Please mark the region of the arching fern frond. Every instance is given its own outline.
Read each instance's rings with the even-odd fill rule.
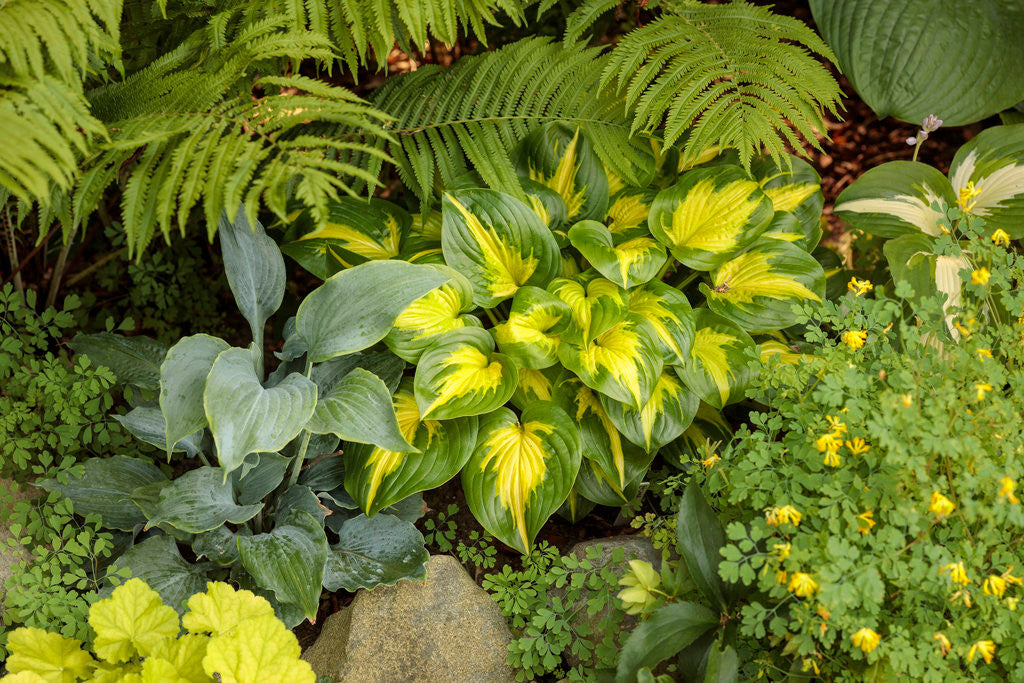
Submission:
[[[626,105],[633,117],[632,132],[652,131],[664,125],[665,143],[671,145],[689,131],[683,159],[693,159],[703,150],[715,145],[738,148],[741,162],[746,166],[762,145],[773,158],[782,159],[787,141],[798,151],[804,150],[800,137],[817,148],[816,131],[825,131],[824,111],[835,115],[840,93],[838,85],[815,55],[836,61],[828,46],[807,26],[794,18],[776,15],[766,8],[738,0],[723,5],[682,4],[649,24],[631,31],[612,51],[600,82],[625,95]]]
[[[654,171],[649,142],[633,138],[619,100],[599,96],[598,81],[604,60],[598,48],[552,44],[546,39],[536,38],[520,41],[490,53],[463,58],[450,68],[431,66],[389,80],[375,93],[374,104],[396,119],[388,129],[395,140],[386,146],[403,180],[424,203],[429,203],[436,187],[445,186],[467,169],[467,159],[490,187],[515,189],[520,187],[509,154],[530,129],[549,121],[561,121],[580,128],[587,135],[606,167],[632,184],[643,185]],[[379,172],[379,160],[372,168]]]

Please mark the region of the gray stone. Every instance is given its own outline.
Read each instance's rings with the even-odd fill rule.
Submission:
[[[327,676],[335,683],[465,683],[502,683],[514,681],[514,672],[506,663],[507,646],[512,636],[498,606],[483,589],[478,586],[454,557],[435,554],[426,564],[426,581],[402,581],[394,586],[359,591],[350,606],[328,618],[318,639],[302,656],[319,676]]]

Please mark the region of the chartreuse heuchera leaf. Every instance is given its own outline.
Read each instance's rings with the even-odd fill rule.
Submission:
[[[489,308],[514,295],[522,285],[544,286],[557,274],[560,262],[558,245],[546,224],[528,205],[508,194],[488,189],[465,189],[445,193],[442,206],[442,243],[445,263],[468,277],[474,289],[474,302],[479,306]]]
[[[178,614],[173,608],[163,604],[158,593],[147,586],[142,580],[135,578],[129,580],[114,590],[110,599],[98,602],[90,610],[88,621],[96,634],[93,646],[97,655],[105,661],[113,663],[125,662],[137,656],[147,657],[162,640],[176,637],[179,632]]]
[[[767,227],[773,215],[772,202],[758,184],[739,167],[726,165],[692,170],[684,174],[676,184],[658,193],[649,213],[649,227],[652,234],[670,249],[675,258],[688,267],[697,270],[711,270],[751,244]]]
[[[279,451],[300,432],[316,407],[317,389],[315,384],[299,373],[292,373],[272,388],[264,388],[254,369],[251,354],[245,349],[231,348],[221,353],[212,366],[203,395],[203,402],[212,435],[217,447],[217,455],[225,481],[228,474],[240,466],[247,454],[261,451],[272,452]]]
[[[585,283],[566,278],[557,278],[548,285],[548,291],[554,294],[568,305],[571,313],[571,323],[559,335],[568,342],[579,345],[585,344],[613,327],[624,319],[628,311],[628,295],[626,291],[611,281],[601,278],[596,278]]]
[[[474,308],[472,285],[463,275],[445,266],[437,267],[451,277],[449,282],[411,303],[395,320],[394,327],[384,339],[385,343],[397,356],[410,363],[417,363],[425,349],[444,333],[465,327],[483,327],[479,319],[467,313]]]
[[[245,620],[274,614],[273,608],[267,600],[247,590],[235,590],[230,585],[219,582],[208,582],[206,593],[198,593],[188,599],[188,611],[182,616],[182,625],[189,633],[196,634],[205,633],[216,636],[232,632]]]
[[[494,336],[500,350],[521,368],[544,369],[557,363],[557,349],[560,343],[559,333],[570,323],[572,313],[570,307],[554,294],[537,287],[527,286],[519,289],[515,294],[507,321],[494,327]]]
[[[173,446],[183,439],[205,428],[208,423],[202,400],[207,378],[218,355],[230,347],[226,341],[204,334],[198,334],[180,339],[167,353],[160,367],[160,383],[159,404],[165,423],[165,448],[169,454]]]
[[[5,663],[6,667],[16,681],[18,674],[35,674],[39,679],[48,682],[72,683],[88,677],[96,666],[92,656],[81,650],[82,642],[37,628],[18,628],[9,634],[6,646],[10,653]]]
[[[677,289],[659,281],[654,281],[630,291],[628,309],[630,313],[643,319],[653,332],[665,364],[669,365],[684,364],[693,343],[695,329],[693,309],[685,295]]]
[[[494,339],[482,329],[466,328],[447,333],[424,353],[416,369],[414,385],[417,403],[422,417],[434,419],[450,419],[487,413],[504,404],[513,395],[518,377],[516,365],[509,358],[494,351]]]
[[[761,333],[788,327],[796,323],[799,315],[793,311],[794,305],[804,301],[820,302],[825,294],[825,273],[818,261],[805,251],[791,244],[780,241],[766,241],[730,259],[711,273],[711,286],[701,283],[700,290],[705,294],[709,309],[735,322],[751,333]]]
[[[529,553],[534,538],[548,518],[558,509],[568,496],[581,462],[581,446],[578,432],[569,416],[553,403],[537,403],[526,407],[520,420],[510,409],[500,408],[482,418],[476,447],[463,472],[463,486],[470,509],[485,529],[506,544],[524,553]]]
[[[969,200],[971,214],[983,217],[989,230],[1002,229],[1013,239],[1024,238],[1024,124],[989,127],[970,140],[957,151],[950,168],[950,178],[954,195],[958,196],[973,182],[975,190],[980,192]]]
[[[699,400],[674,374],[667,370],[662,372],[655,385],[650,398],[640,410],[602,395],[601,402],[608,416],[618,431],[633,443],[649,452],[654,452],[681,435],[691,423],[697,411]]]
[[[756,345],[749,335],[733,322],[707,310],[698,310],[696,314],[696,331],[694,344],[689,358],[684,366],[675,366],[674,369],[684,384],[702,400],[716,408],[720,408],[743,399],[747,388],[753,378],[753,371],[748,367],[747,350],[753,350]]]
[[[571,243],[604,277],[621,287],[628,289],[647,282],[654,278],[665,263],[667,258],[664,246],[650,236],[640,236],[625,240],[616,244],[612,234],[607,227],[600,223],[588,220],[576,223],[569,231],[568,236]]]
[[[334,434],[345,441],[372,444],[398,451],[407,451],[415,449],[404,437],[393,409],[391,392],[381,379],[367,370],[358,367],[353,369],[318,398],[317,404],[306,426],[310,432],[318,434]]]
[[[458,474],[470,457],[477,438],[478,418],[470,417],[442,421],[422,419],[417,405],[411,379],[405,379],[394,397],[394,409],[402,436],[417,449],[405,452],[387,450],[379,446],[357,445],[346,452],[345,488],[369,517],[417,492],[438,487]]]

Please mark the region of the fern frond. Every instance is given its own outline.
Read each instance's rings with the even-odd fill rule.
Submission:
[[[835,62],[834,54],[812,30],[795,18],[776,15],[764,7],[752,5],[743,0],[721,5],[686,4],[676,8],[647,25],[632,31],[613,49],[601,79],[601,85],[612,85],[624,98],[633,118],[632,132],[651,132],[664,125],[665,145],[671,145],[687,134],[683,159],[692,159],[713,145],[737,148],[744,166],[763,147],[776,161],[783,158],[787,142],[802,154],[801,138],[818,148],[816,131],[825,131],[824,111],[835,115],[841,91],[818,57]]]
[[[622,0],[586,0],[574,9],[567,18],[564,38],[565,42],[575,42],[603,15],[622,4]]]

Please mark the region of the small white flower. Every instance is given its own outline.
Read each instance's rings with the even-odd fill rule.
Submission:
[[[916,145],[917,143],[917,138],[916,138],[912,136],[906,139],[906,143],[911,146]]]
[[[938,119],[936,115],[932,114],[923,119],[922,126],[925,132],[933,132],[939,128],[943,123],[942,119]]]

